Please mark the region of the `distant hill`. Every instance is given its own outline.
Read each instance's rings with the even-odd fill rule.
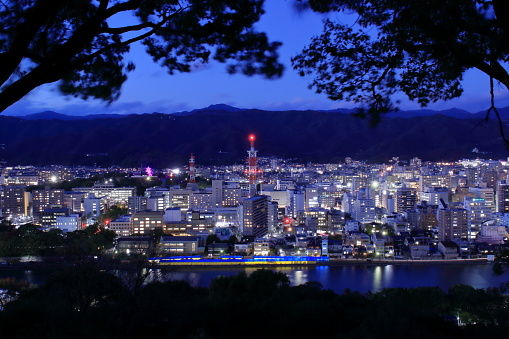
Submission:
[[[238,110],[224,110],[214,107],[195,111],[188,115],[177,115],[156,113],[136,115],[103,117],[92,119],[68,120],[62,119],[42,120],[23,119],[18,117],[0,116],[0,144],[6,145],[0,152],[0,159],[5,159],[11,164],[30,164],[34,165],[55,164],[110,165],[167,167],[185,164],[192,152],[198,164],[211,164],[244,162],[249,145],[246,138],[249,133],[255,133],[257,137],[256,147],[259,151],[259,156],[274,156],[299,159],[303,161],[332,162],[343,161],[345,156],[377,162],[385,162],[394,156],[406,159],[416,156],[424,160],[453,160],[478,156],[471,151],[476,148],[490,158],[506,158],[507,154],[498,132],[498,126],[494,120],[480,125],[480,119],[459,119],[439,114],[409,118],[385,117],[379,126],[370,129],[367,122],[347,114],[316,111],[265,111],[252,109]]]
[[[388,113],[383,116],[386,118],[408,118],[429,116],[438,115],[442,115],[459,119],[474,119],[483,120],[486,116],[487,109],[476,113],[471,113],[461,109],[455,108],[444,110],[431,110],[427,109],[413,110],[400,110]],[[71,115],[67,115],[51,111],[44,111],[46,112],[37,113],[24,116],[19,116],[19,118],[27,120],[87,120],[107,118],[122,118],[128,115],[114,114],[94,114],[82,116]],[[207,107],[190,111],[185,111],[170,113],[159,113],[162,114],[169,114],[177,116],[188,116],[196,113],[209,112],[234,112],[249,111],[249,109],[239,108],[224,104],[215,104]],[[356,109],[339,108],[331,110],[321,110],[317,112],[329,113],[352,114],[356,112]],[[509,120],[509,107],[497,109],[502,119]],[[489,117],[494,120],[496,116],[493,111]],[[153,113],[144,113],[147,114],[155,114]]]
[[[46,111],[44,112],[31,114],[23,116],[18,117],[25,120],[89,120],[105,118],[120,118],[125,117],[125,115],[113,114],[97,114],[81,116],[69,115],[59,113],[52,111]]]

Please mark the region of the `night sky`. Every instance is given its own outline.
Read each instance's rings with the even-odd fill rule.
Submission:
[[[128,60],[134,61],[137,67],[135,71],[129,74],[129,79],[124,85],[120,99],[109,106],[99,101],[67,98],[59,94],[54,85],[46,85],[34,91],[19,102],[2,113],[6,115],[22,115],[51,110],[64,114],[81,115],[104,113],[124,114],[161,112],[170,113],[201,108],[214,104],[222,103],[241,108],[255,108],[269,110],[302,110],[313,109],[320,110],[355,107],[351,103],[328,100],[325,95],[319,95],[307,88],[310,78],[299,77],[291,68],[290,59],[306,46],[312,36],[320,35],[322,28],[322,20],[328,18],[350,22],[355,18],[331,14],[326,15],[309,12],[300,13],[293,9],[291,0],[266,0],[266,13],[255,27],[268,33],[270,40],[283,42],[280,52],[281,61],[286,65],[286,70],[282,78],[277,80],[266,80],[260,77],[248,77],[241,75],[228,75],[223,64],[211,63],[189,73],[169,76],[164,69],[152,62],[151,58],[144,53],[143,46],[133,45]],[[477,71],[469,71],[466,75],[463,83],[465,91],[461,98],[429,105],[429,109],[441,110],[456,107],[473,113],[489,108],[489,77]],[[499,87],[497,105],[500,107],[509,106],[509,91]],[[400,110],[420,109],[418,104],[410,102],[401,96]]]

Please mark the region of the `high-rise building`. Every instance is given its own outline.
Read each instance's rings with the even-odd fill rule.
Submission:
[[[465,197],[463,202],[464,207],[468,212],[468,219],[469,233],[468,240],[472,241],[476,238],[477,234],[481,232],[481,227],[483,223],[492,219],[492,210],[486,206],[484,199],[480,198]]]
[[[204,212],[206,211],[210,211],[214,208],[213,199],[213,194],[209,192],[193,192],[190,197],[190,209]]]
[[[268,231],[271,235],[272,234],[276,231],[276,227],[278,226],[278,219],[279,221],[278,214],[278,203],[274,201],[269,201],[268,204]]]
[[[368,223],[375,222],[376,218],[376,214],[375,201],[372,199],[356,199],[353,205],[352,217],[361,223]]]
[[[327,231],[327,218],[328,210],[320,207],[313,207],[315,208],[310,208],[306,210],[306,223],[308,226],[310,231],[314,231],[315,232],[319,230],[323,232]]]
[[[64,204],[64,189],[51,189],[47,188],[45,189],[37,189],[32,191],[32,210],[33,216],[35,220],[40,220],[42,216],[42,212],[46,209],[57,208],[62,208]]]
[[[448,189],[444,187],[427,187],[424,192],[420,192],[420,201],[423,202],[427,202],[428,205],[440,205],[441,203],[440,199],[442,199],[445,203],[449,203],[449,189]]]
[[[465,209],[449,208],[444,209],[439,209],[437,213],[438,225],[438,235],[440,241],[447,240],[451,240],[458,239],[467,240],[469,235],[468,222],[468,211]]]
[[[430,230],[438,226],[437,213],[439,205],[430,204],[423,202],[417,206],[418,222],[418,227],[425,230]]]
[[[129,213],[133,214],[139,211],[142,211],[147,209],[147,199],[149,199],[145,196],[133,196],[128,198],[128,209]]]
[[[286,208],[286,214],[292,217],[293,218],[297,218],[299,212],[303,212],[305,208],[305,196],[303,192],[298,190],[293,189],[289,189],[288,191],[287,189],[288,199],[287,197],[288,204]]]
[[[212,202],[215,208],[216,207],[222,207],[223,205],[223,190],[224,184],[223,180],[212,180]]]
[[[486,185],[482,185],[482,186],[473,187],[469,187],[469,192],[473,193],[476,198],[479,198],[484,199],[486,207],[490,208],[492,212],[495,212],[495,201],[494,190],[495,189],[486,187]]]
[[[419,191],[421,192],[426,191],[427,186],[428,187],[437,187],[435,188],[442,187],[451,188],[451,176],[449,175],[438,175],[434,174],[428,175],[424,174],[420,176],[419,181]]]
[[[417,190],[411,188],[405,187],[401,187],[397,189],[395,196],[395,212],[400,213],[410,210],[414,209],[418,201]]]
[[[72,213],[76,213],[83,212],[84,209],[83,204],[85,197],[89,195],[82,192],[71,191],[69,192],[65,192],[64,195],[64,207],[69,208]]]
[[[170,206],[167,207],[179,207],[185,210],[190,209],[190,195],[192,194],[192,190],[190,189],[173,189],[169,191],[170,201]]]
[[[25,186],[5,186],[1,192],[0,190],[0,208],[2,212],[3,217],[9,219],[18,217],[26,215],[27,201],[25,191]]]
[[[509,184],[506,180],[497,182],[496,201],[497,199],[497,212],[502,213],[509,213]]]
[[[100,215],[101,213],[102,208],[101,203],[101,199],[96,197],[93,193],[89,193],[87,197],[84,199],[83,203],[85,216],[90,217],[96,217]]]
[[[243,203],[243,234],[250,236],[261,237],[268,233],[268,220],[269,216],[268,209],[268,205],[269,201],[267,196],[257,195],[244,200]]]

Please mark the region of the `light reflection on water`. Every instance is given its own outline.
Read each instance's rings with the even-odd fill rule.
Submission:
[[[332,290],[341,294],[346,288],[363,293],[370,291],[377,292],[385,288],[393,288],[398,287],[407,288],[429,286],[438,286],[445,290],[457,284],[467,284],[477,288],[497,287],[509,280],[509,274],[498,276],[493,275],[491,265],[487,264],[463,265],[459,264],[453,265],[416,264],[412,265],[358,266],[279,267],[273,270],[287,274],[292,286],[303,284],[307,282],[314,281],[321,283],[323,288]],[[192,285],[206,287],[216,276],[232,276],[244,271],[248,275],[258,269],[250,267],[245,269],[237,268],[218,268],[182,269],[175,272],[171,276],[165,275],[165,279],[181,279],[189,281]]]
[[[476,288],[498,287],[509,280],[509,273],[499,276],[492,274],[492,264],[477,264],[473,265],[451,264],[447,265],[431,264],[415,264],[411,265],[361,266],[327,266],[279,267],[272,269],[286,274],[292,286],[303,284],[313,281],[318,282],[326,289],[330,289],[337,293],[342,293],[346,288],[363,293],[370,291],[376,292],[386,288],[400,287],[405,288],[428,286],[437,286],[445,290],[457,284],[466,284]],[[260,268],[255,267],[233,268],[198,268],[150,270],[147,281],[185,280],[195,287],[208,287],[213,279],[219,276],[232,276],[244,271],[248,276]],[[13,277],[19,280],[25,280],[32,284],[42,285],[51,272],[36,270],[18,271],[0,271],[0,278]]]

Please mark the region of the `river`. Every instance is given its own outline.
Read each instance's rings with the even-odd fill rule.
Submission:
[[[273,269],[288,274],[292,286],[303,284],[307,282],[314,281],[321,283],[324,288],[333,290],[337,293],[342,293],[346,288],[363,293],[380,291],[384,288],[394,288],[398,287],[407,288],[427,286],[437,286],[445,290],[456,284],[467,284],[477,288],[499,287],[501,283],[509,282],[509,272],[499,276],[492,274],[492,264],[449,264],[445,265],[435,264],[411,264],[411,265],[361,266],[313,266],[291,267],[278,267]],[[248,274],[254,272],[257,268],[250,267],[238,268],[179,268],[168,271],[153,270],[152,279],[173,280],[185,280],[194,286],[207,287],[216,276],[232,276],[244,271]],[[33,284],[42,284],[50,272],[35,270],[18,271],[0,271],[0,278],[9,277],[25,280]]]
[[[360,266],[321,266],[291,267],[279,267],[275,269],[288,275],[292,286],[314,281],[321,283],[324,288],[333,290],[337,293],[342,293],[346,288],[363,293],[380,291],[385,288],[407,288],[429,286],[437,286],[445,290],[457,284],[466,284],[478,288],[499,287],[501,283],[509,282],[509,272],[499,276],[492,274],[492,264],[473,264],[469,265],[455,264],[442,265],[438,264],[413,264],[411,265]],[[249,274],[257,268],[220,268],[182,269],[165,273],[161,273],[163,280],[174,279],[186,280],[194,286],[208,286],[213,278],[221,275],[228,276],[235,275],[242,271]]]

